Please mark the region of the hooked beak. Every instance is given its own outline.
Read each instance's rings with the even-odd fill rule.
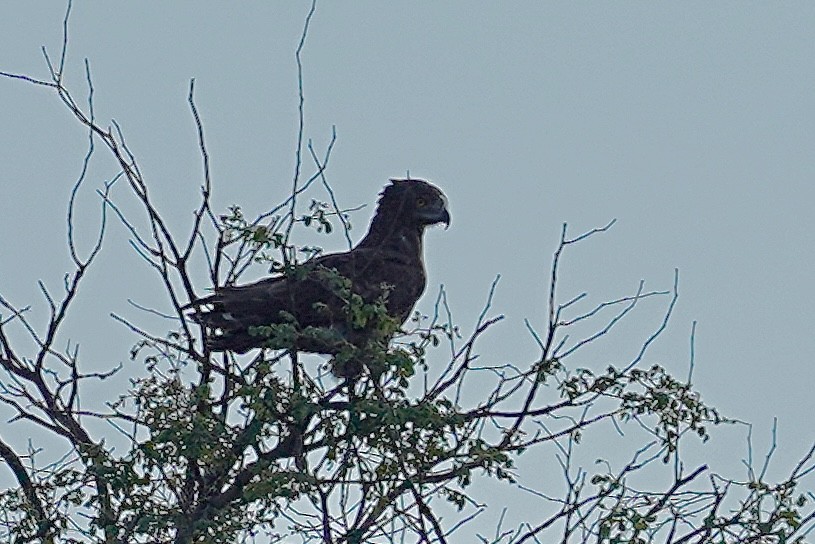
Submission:
[[[450,215],[445,206],[441,205],[440,206],[421,210],[418,215],[423,225],[432,225],[444,222],[446,230],[449,226],[451,220]]]
[[[445,230],[447,230],[448,229],[450,225],[451,219],[450,215],[446,208],[443,211],[442,215],[441,220],[445,225]]]

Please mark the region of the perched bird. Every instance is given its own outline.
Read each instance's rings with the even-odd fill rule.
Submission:
[[[298,265],[287,274],[268,278],[247,285],[218,287],[214,294],[193,301],[187,307],[195,310],[191,318],[207,328],[207,345],[213,351],[229,351],[243,353],[255,348],[295,349],[315,353],[336,354],[347,345],[361,346],[381,328],[381,323],[366,314],[378,301],[398,327],[408,319],[426,284],[422,245],[424,231],[427,226],[442,223],[449,226],[450,220],[446,198],[438,188],[423,180],[413,179],[394,179],[381,193],[376,212],[365,237],[351,251],[324,255]]]

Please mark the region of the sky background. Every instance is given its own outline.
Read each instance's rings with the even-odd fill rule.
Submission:
[[[418,308],[430,313],[439,285],[445,285],[453,314],[464,330],[472,329],[494,277],[501,275],[492,310],[508,317],[481,346],[486,360],[532,361],[538,350],[523,325],[524,317],[543,329],[549,267],[564,221],[573,235],[618,219],[613,229],[568,251],[560,271],[563,300],[585,291],[593,304],[634,293],[641,278],[651,289],[670,289],[678,267],[680,298],[669,328],[648,354],[647,363],[660,363],[682,378],[688,371],[691,323],[698,320],[694,382],[706,401],[728,416],[751,422],[758,453],[768,446],[773,419],[778,417],[778,471],[783,475],[813,442],[815,295],[812,290],[815,219],[811,211],[815,173],[815,61],[811,52],[815,3],[711,3],[417,2],[319,2],[303,54],[307,136],[321,155],[335,125],[338,137],[327,173],[342,206],[369,205],[352,217],[354,242],[363,236],[376,196],[390,176],[428,177],[448,194],[453,221],[449,230],[433,229],[426,236],[429,288]],[[307,2],[76,2],[71,17],[66,79],[76,96],[85,99],[83,60],[88,57],[93,75],[97,119],[118,121],[157,201],[179,229],[187,229],[202,178],[194,126],[186,101],[190,78],[195,78],[197,104],[204,122],[213,175],[215,209],[241,203],[249,216],[268,209],[289,194],[297,126],[297,86],[294,53],[308,8]],[[66,202],[86,150],[86,135],[50,90],[0,78],[0,294],[45,316],[36,281],[40,278],[57,291],[69,263],[64,241]],[[125,300],[161,301],[158,282],[128,247],[125,229],[112,223],[103,256],[84,289],[67,332],[83,344],[83,360],[92,369],[125,361],[135,338],[107,316],[111,311],[137,316]],[[58,56],[64,7],[63,2],[0,2],[0,70],[48,78],[40,47]],[[571,363],[597,369],[629,360],[658,324],[668,299],[653,299],[611,337]],[[746,453],[744,428],[720,428],[700,457],[740,474],[739,460]],[[93,190],[117,171],[100,153],[79,202],[81,242],[87,248],[99,213]],[[327,251],[344,248],[342,236],[322,240]]]

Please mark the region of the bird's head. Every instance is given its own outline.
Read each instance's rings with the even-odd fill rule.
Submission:
[[[391,179],[391,185],[387,186],[381,195],[379,203],[380,210],[388,209],[389,213],[400,216],[407,222],[423,227],[440,223],[444,223],[447,228],[450,223],[450,216],[447,206],[447,199],[441,190],[426,181],[418,179]]]

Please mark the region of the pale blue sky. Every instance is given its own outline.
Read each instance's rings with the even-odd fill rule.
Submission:
[[[536,347],[522,326],[525,317],[542,327],[547,273],[563,221],[576,233],[618,219],[613,230],[568,254],[561,273],[564,298],[587,290],[595,302],[633,293],[641,278],[652,288],[671,288],[674,267],[680,268],[680,300],[668,331],[648,357],[685,376],[691,321],[698,320],[695,381],[705,400],[729,415],[755,423],[758,444],[766,445],[773,417],[779,417],[780,465],[789,466],[815,439],[811,424],[815,312],[812,203],[815,172],[815,63],[812,52],[815,4],[719,2],[650,3],[482,2],[322,2],[318,6],[305,50],[306,134],[322,150],[336,124],[338,139],[328,173],[342,205],[371,204],[388,177],[410,174],[431,179],[447,193],[453,218],[451,229],[430,231],[425,242],[430,286],[419,308],[429,312],[439,284],[446,285],[454,314],[465,328],[473,325],[495,274],[503,275],[493,307],[508,317],[482,349],[492,361],[534,358]],[[296,128],[296,79],[294,52],[308,6],[306,2],[77,2],[71,17],[68,82],[83,97],[82,58],[91,60],[98,118],[119,121],[160,206],[185,226],[200,183],[200,159],[186,99],[189,79],[194,77],[212,159],[216,207],[238,203],[257,213],[283,198],[289,190]],[[0,291],[20,305],[39,303],[36,280],[42,278],[57,289],[68,262],[64,244],[64,212],[69,189],[81,166],[86,137],[48,90],[0,79]],[[125,299],[152,300],[159,286],[125,244],[125,232],[117,225],[77,310],[82,317],[70,325],[91,366],[124,361],[133,338],[107,317],[109,311],[129,312]],[[39,46],[58,54],[64,3],[11,1],[0,4],[0,70],[47,77]],[[654,302],[579,364],[598,368],[630,357],[658,322],[661,302]],[[738,471],[744,432],[724,429],[719,440]],[[89,228],[97,218],[91,185],[81,203]],[[361,238],[373,207],[354,215],[353,240]],[[95,166],[93,184],[116,172],[102,159]],[[328,249],[340,249],[344,241],[339,236],[324,243]]]

